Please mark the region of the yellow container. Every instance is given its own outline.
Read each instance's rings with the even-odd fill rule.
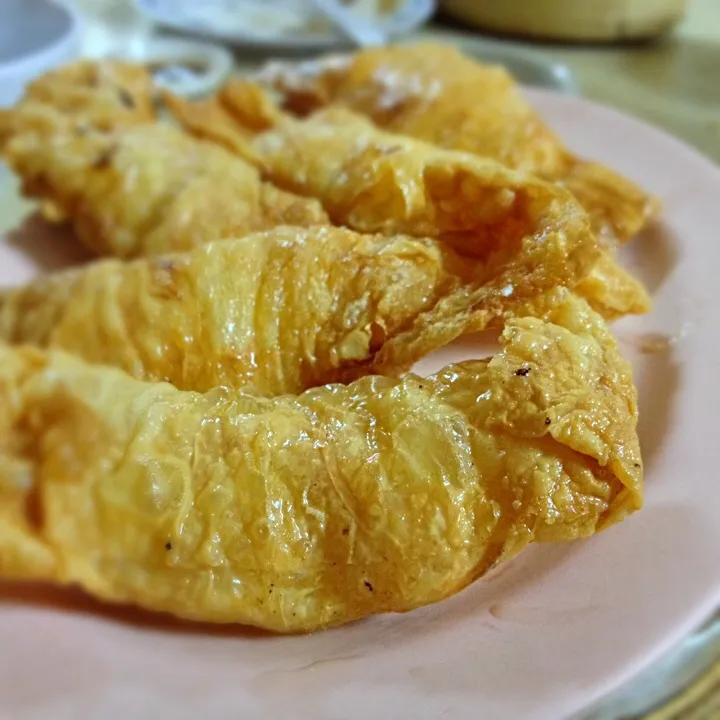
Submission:
[[[579,42],[614,41],[656,37],[672,27],[682,18],[688,0],[442,0],[441,5],[448,15],[480,29],[495,32]]]

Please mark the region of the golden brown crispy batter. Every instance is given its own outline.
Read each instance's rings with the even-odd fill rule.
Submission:
[[[591,234],[580,208],[568,193],[528,175],[511,171],[497,163],[467,154],[445,151],[409,138],[380,131],[360,116],[341,109],[329,109],[302,121],[289,120],[276,129],[258,135],[252,142],[267,176],[283,188],[320,199],[333,221],[361,231],[401,232],[413,235],[439,237],[468,254],[483,255],[488,244],[501,234],[509,244],[531,233],[561,227],[579,238]]]
[[[637,233],[658,210],[658,203],[634,183],[605,167],[579,160],[568,150],[523,97],[515,81],[503,68],[484,65],[464,55],[453,46],[431,43],[419,43],[363,50],[352,56],[295,64],[272,63],[260,76],[261,80],[284,94],[286,108],[302,114],[330,105],[343,106],[370,117],[377,125],[392,131],[409,135],[449,149],[461,150],[496,159],[510,167],[536,173],[547,179],[564,183],[591,214],[595,231],[624,242]]]
[[[0,339],[11,343],[30,343],[72,351],[91,362],[115,365],[141,380],[168,381],[183,389],[206,390],[216,385],[243,386],[251,383],[264,394],[299,392],[309,387],[366,374],[377,365],[385,374],[399,374],[428,353],[466,332],[497,326],[517,308],[521,312],[545,317],[554,306],[555,274],[567,273],[568,252],[561,238],[532,237],[514,251],[498,237],[485,262],[461,257],[439,240],[360,235],[340,228],[301,228],[286,227],[239,239],[210,243],[190,253],[127,263],[112,260],[38,279],[26,287],[0,292]]]
[[[569,166],[569,171],[557,180],[564,187],[571,191],[590,215],[594,232],[612,250],[618,243],[624,243],[634,237],[659,215],[660,205],[657,199],[649,195],[638,185],[619,175],[613,170],[599,163],[575,159]]]
[[[403,137],[379,131],[359,115],[340,109],[321,111],[300,123],[274,114],[275,130],[255,133],[253,127],[265,127],[271,114],[263,110],[257,123],[252,120],[254,108],[262,105],[253,99],[241,108],[241,87],[250,88],[244,95],[253,98],[253,84],[235,81],[234,105],[222,105],[222,96],[197,104],[173,98],[171,111],[188,131],[236,149],[242,156],[256,162],[273,181],[290,190],[319,198],[334,221],[364,231],[398,232],[441,237],[466,254],[483,254],[488,241],[515,244],[518,236],[538,226],[542,207],[549,208],[558,229],[563,226],[562,214],[578,214],[578,208],[567,195],[525,174],[513,173],[495,163],[455,152],[445,152]],[[617,264],[612,249],[602,247],[596,255],[600,260],[587,279],[575,289],[609,320],[626,314],[646,312],[651,305],[644,287]],[[557,276],[559,286],[580,280],[560,271]],[[215,113],[222,113],[223,124],[215,123]],[[534,207],[527,197],[536,198]]]
[[[254,83],[243,81],[226,83],[217,94],[201,100],[188,101],[167,91],[161,91],[160,96],[165,108],[181,125],[187,131],[196,137],[214,142],[257,165],[262,163],[252,146],[252,140],[258,133],[275,127],[284,120],[283,113],[262,87]]]
[[[162,91],[160,95],[165,107],[175,118],[179,120],[184,128],[194,136],[204,140],[208,140],[224,147],[238,156],[249,159],[257,165],[258,160],[251,147],[251,141],[255,131],[245,129],[229,111],[220,100],[219,96],[212,96],[203,100],[187,101],[167,91]]]
[[[651,299],[642,283],[619,265],[612,250],[605,248],[601,253],[600,257],[588,276],[583,279],[574,289],[577,294],[587,299],[591,306],[607,320],[614,320],[629,314],[642,314],[648,312],[652,306]]]
[[[221,105],[226,93],[212,101],[224,111],[227,122],[221,129],[230,128],[231,116],[236,123],[235,144],[243,156],[256,162],[273,181],[293,191],[318,197],[335,221],[365,231],[401,232],[439,236],[466,253],[483,252],[483,242],[500,234],[511,243],[513,232],[522,231],[522,224],[515,221],[518,210],[502,205],[513,192],[541,196],[536,205],[551,203],[547,185],[526,174],[513,173],[495,163],[454,152],[447,152],[397,135],[381,132],[357,114],[338,108],[321,111],[301,123],[276,114],[272,117],[277,126],[273,132],[258,133],[252,141],[252,127],[266,127],[272,114],[262,109],[258,121],[251,120],[256,107],[265,107],[253,97],[259,91],[251,83],[235,81],[232,104]],[[625,314],[647,312],[651,303],[643,286],[617,264],[613,249],[604,243],[598,254],[599,262],[586,282],[582,282],[576,290],[609,320]],[[175,99],[172,112],[189,131],[222,142],[221,134],[214,131],[213,117],[190,103]],[[557,216],[576,211],[564,193],[555,191],[557,201],[552,211]],[[586,164],[587,174],[601,183],[610,173],[600,166]],[[623,198],[618,196],[616,206],[621,209]],[[241,107],[243,95],[251,99]]]
[[[123,128],[111,132],[75,131],[54,118],[34,116],[32,121],[5,145],[4,154],[11,167],[21,176],[24,195],[52,202],[62,216],[69,217],[80,240],[97,254],[127,258],[160,254],[188,249],[211,240],[236,236],[285,224],[307,226],[327,222],[327,217],[317,201],[288,194],[263,181],[255,168],[216,145],[194,139],[169,124],[159,122]]]
[[[89,361],[119,367],[138,379],[171,382],[179,388],[206,391],[217,385],[240,387],[251,384],[262,393],[273,395],[296,392],[337,379],[349,367],[368,362],[387,340],[412,325],[418,316],[433,307],[440,298],[462,287],[481,287],[488,269],[477,263],[468,263],[438,241],[400,237],[366,236],[336,228],[303,229],[286,227],[264,233],[204,245],[191,253],[125,262],[110,259],[81,269],[42,277],[25,287],[0,293],[0,339],[14,343],[29,343],[71,351]]]
[[[240,106],[237,92],[232,112],[238,127],[237,138],[253,143],[251,151],[265,175],[282,188],[301,194],[318,198],[335,222],[363,232],[380,232],[439,237],[468,253],[482,255],[486,244],[500,233],[511,243],[515,237],[537,230],[541,216],[545,224],[562,224],[566,215],[575,234],[581,234],[580,209],[568,193],[525,174],[514,172],[493,161],[462,153],[449,152],[409,138],[381,131],[359,115],[338,108],[322,111],[303,121],[280,115],[268,132],[256,131],[252,119],[254,105]],[[209,113],[194,112],[193,104],[175,98],[171,111],[193,133],[213,137],[213,120]]]
[[[572,286],[588,273],[599,253],[585,214],[568,192],[526,174],[514,172],[495,162],[464,153],[446,151],[406,137],[382,132],[361,116],[339,109],[330,109],[300,122],[280,115],[275,129],[255,134],[251,146],[265,175],[282,188],[320,199],[333,222],[359,231],[437,237],[465,255],[486,258],[495,252],[517,256],[529,251],[534,255],[525,259],[525,270],[533,279],[535,294],[558,285]],[[547,247],[556,255],[561,246],[567,258],[564,263],[555,262],[551,272],[545,272],[544,287],[539,287],[539,277],[546,266],[542,250]],[[237,117],[248,118],[253,111],[251,105],[238,112]],[[512,287],[522,286],[522,279],[517,273]],[[191,110],[178,113],[181,121],[191,115]],[[242,132],[252,133],[249,123]],[[187,125],[195,133],[198,127]]]
[[[0,347],[0,576],[78,585],[100,599],[131,603],[201,621],[246,623],[282,632],[311,631],[377,613],[409,610],[450,596],[533,541],[555,541],[589,536],[624,518],[642,505],[642,471],[636,431],[636,404],[630,369],[601,320],[580,301],[569,301],[556,309],[553,325],[534,318],[512,321],[503,333],[503,350],[491,360],[453,364],[428,379],[369,377],[347,386],[335,385],[270,400],[220,387],[204,395],[134,380],[118,370],[90,365],[63,353]]]
[[[60,114],[68,124],[87,129],[92,127],[105,130],[131,124],[151,122],[155,117],[152,80],[146,69],[141,65],[117,61],[92,61],[86,60],[63,66],[44,74],[28,85],[24,95],[15,108],[0,110],[0,151],[6,141],[24,128],[29,114]]]
[[[223,106],[241,126],[248,128],[255,133],[271,129],[280,123],[283,118],[283,113],[278,106],[276,101],[270,97],[266,89],[253,82],[244,82],[228,82],[220,89],[218,96]]]

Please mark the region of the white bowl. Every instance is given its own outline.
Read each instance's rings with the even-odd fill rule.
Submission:
[[[11,105],[20,97],[26,84],[42,73],[75,57],[78,51],[81,31],[81,23],[79,15],[67,5],[53,0],[1,0],[0,5],[0,107]]]
[[[333,29],[318,32],[303,28],[303,18],[314,15],[314,5],[307,0],[261,0],[254,2],[242,0],[134,0],[136,6],[143,16],[162,26],[210,38],[241,47],[281,52],[288,51],[307,51],[318,52],[341,48],[352,44],[341,32]],[[427,21],[435,10],[436,0],[401,0],[395,4],[394,10],[377,23],[377,29],[390,38],[398,38],[414,30]],[[275,27],[276,22],[286,27]]]

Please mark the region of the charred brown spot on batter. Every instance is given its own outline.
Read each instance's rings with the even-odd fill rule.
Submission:
[[[120,88],[118,91],[119,98],[122,105],[129,109],[133,109],[137,106],[134,99],[130,92],[123,88]]]
[[[116,146],[111,146],[100,153],[92,165],[93,169],[101,170],[109,168],[117,148]]]
[[[44,524],[44,516],[41,496],[37,486],[33,485],[31,489],[26,496],[25,503],[26,517],[29,525],[38,532],[41,532]]]
[[[372,584],[367,580],[365,580],[364,583],[365,587],[371,592],[374,592],[374,589]]]
[[[372,322],[370,325],[370,335],[369,348],[371,353],[376,353],[383,345],[387,336],[385,329],[382,325],[376,322]]]
[[[530,372],[530,368],[519,368],[519,369],[515,371],[515,375],[520,376],[527,376]]]
[[[172,543],[168,541],[165,545],[165,550],[167,551],[171,551],[172,549]]]

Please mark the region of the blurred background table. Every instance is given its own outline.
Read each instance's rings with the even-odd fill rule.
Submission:
[[[582,95],[628,112],[661,127],[689,143],[714,160],[720,163],[720,0],[689,0],[684,18],[672,32],[655,42],[600,45],[545,43],[513,38],[494,39],[443,16],[423,28],[413,37],[450,41],[471,51],[475,48],[480,50],[489,42],[526,51],[531,50],[548,59],[562,63],[569,68]],[[88,29],[82,50],[96,54],[114,35],[126,49],[137,42],[139,15],[133,12],[131,0],[75,0],[75,4],[88,16]],[[238,69],[255,66],[263,59],[262,53],[238,48],[234,50]]]
[[[684,19],[671,34],[652,43],[594,45],[540,44],[523,40],[507,39],[506,43],[533,50],[570,67],[582,95],[628,112],[661,127],[694,146],[716,161],[720,163],[720,0],[690,0]],[[482,36],[453,21],[432,24],[419,34],[469,44],[481,42]]]

